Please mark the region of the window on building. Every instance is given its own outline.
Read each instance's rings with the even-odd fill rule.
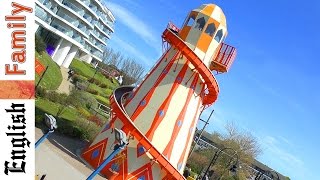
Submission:
[[[215,24],[214,23],[210,23],[207,27],[205,31],[205,33],[212,37],[213,37],[214,33],[216,30]]]
[[[221,40],[223,35],[223,31],[221,28],[217,33],[214,39],[215,39],[219,44]]]
[[[200,30],[201,31],[202,31],[206,23],[206,22],[204,18],[205,17],[200,17],[202,18],[197,19],[196,23],[195,28]]]
[[[194,15],[191,15],[188,20],[187,25],[188,26],[193,26],[195,19]]]

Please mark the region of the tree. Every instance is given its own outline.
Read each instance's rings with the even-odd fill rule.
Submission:
[[[227,134],[220,134],[216,132],[210,135],[208,135],[210,140],[217,145],[217,148],[205,149],[203,150],[199,149],[195,151],[190,157],[188,161],[191,167],[195,167],[195,172],[200,173],[199,169],[207,168],[209,164],[209,161],[213,158],[214,154],[222,149],[227,148],[232,148],[230,149],[225,149],[218,157],[211,169],[214,173],[211,179],[219,179],[217,178],[226,179],[240,179],[238,180],[246,179],[250,176],[251,170],[248,165],[252,163],[257,156],[261,151],[260,147],[255,137],[248,132],[242,131],[239,130],[234,123],[227,123],[226,128]],[[237,165],[237,175],[235,176],[229,175],[229,170],[232,164],[236,164],[237,157],[238,155],[239,161]]]
[[[41,37],[41,36],[36,34],[35,37],[35,49],[38,53],[42,52],[46,50],[46,45],[42,38]]]
[[[103,53],[103,64],[107,64],[106,65],[110,64],[110,63],[112,56],[110,56],[114,53],[113,49],[109,48],[106,48],[104,52]]]
[[[130,85],[135,83],[141,79],[143,74],[145,70],[143,66],[142,65],[137,63],[134,59],[130,58],[125,58],[122,63],[120,68],[123,73],[123,85]]]
[[[104,62],[99,64],[99,67],[103,68],[105,70],[110,72],[114,69],[119,70],[121,70],[121,74],[123,79],[122,85],[130,85],[135,83],[138,81],[140,81],[145,70],[143,65],[139,64],[136,60],[132,58],[126,57],[121,53],[120,52],[116,52],[110,48],[107,48],[104,53]]]

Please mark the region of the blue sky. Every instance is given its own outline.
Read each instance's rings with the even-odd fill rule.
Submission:
[[[254,0],[238,1],[183,1],[167,1],[163,0],[149,1],[112,0],[105,3],[112,10],[116,18],[115,32],[109,42],[109,46],[116,50],[122,51],[126,55],[135,58],[149,69],[162,53],[161,46],[161,34],[170,20],[180,27],[189,11],[205,3],[215,3],[222,8],[226,16],[229,34],[225,42],[238,48],[238,55],[230,71],[226,74],[216,76],[220,86],[220,92],[217,103],[213,104],[215,111],[207,131],[222,131],[227,121],[233,121],[241,128],[252,133],[259,141],[263,150],[263,154],[257,158],[270,167],[295,180],[317,180],[320,142],[318,138],[320,134],[320,73],[319,69],[320,33],[319,21],[320,17],[320,1],[258,1]],[[206,118],[210,112],[210,109],[203,114],[202,118]]]

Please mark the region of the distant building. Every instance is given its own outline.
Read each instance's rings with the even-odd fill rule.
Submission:
[[[273,170],[257,160],[253,160],[255,161],[252,164],[248,165],[251,170],[252,170],[252,177],[248,178],[248,180],[255,180],[255,177],[259,176],[259,174],[261,174],[261,178],[258,180],[272,180],[272,175],[267,173]],[[210,133],[204,131],[197,145],[196,144],[196,149],[206,149],[210,148],[217,149],[221,149],[223,148],[220,143],[214,142],[212,141],[210,137]],[[199,137],[200,132],[198,131],[197,131],[194,137],[194,142],[196,142]],[[280,180],[287,180],[285,176],[284,176],[278,172],[276,172],[279,176]],[[275,173],[274,176],[276,176]]]
[[[102,62],[103,52],[105,49],[110,36],[114,31],[113,27],[115,19],[111,11],[99,0],[37,0],[35,8],[36,22],[35,20],[36,28],[36,33],[42,37],[47,46],[46,51],[58,65],[68,68],[74,57],[76,57],[83,61],[96,65],[98,61]]]

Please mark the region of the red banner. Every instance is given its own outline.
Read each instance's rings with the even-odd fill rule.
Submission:
[[[44,70],[45,72],[45,66],[41,64],[39,60],[37,59],[35,59],[35,69],[36,75],[37,73],[40,77],[42,73]]]

